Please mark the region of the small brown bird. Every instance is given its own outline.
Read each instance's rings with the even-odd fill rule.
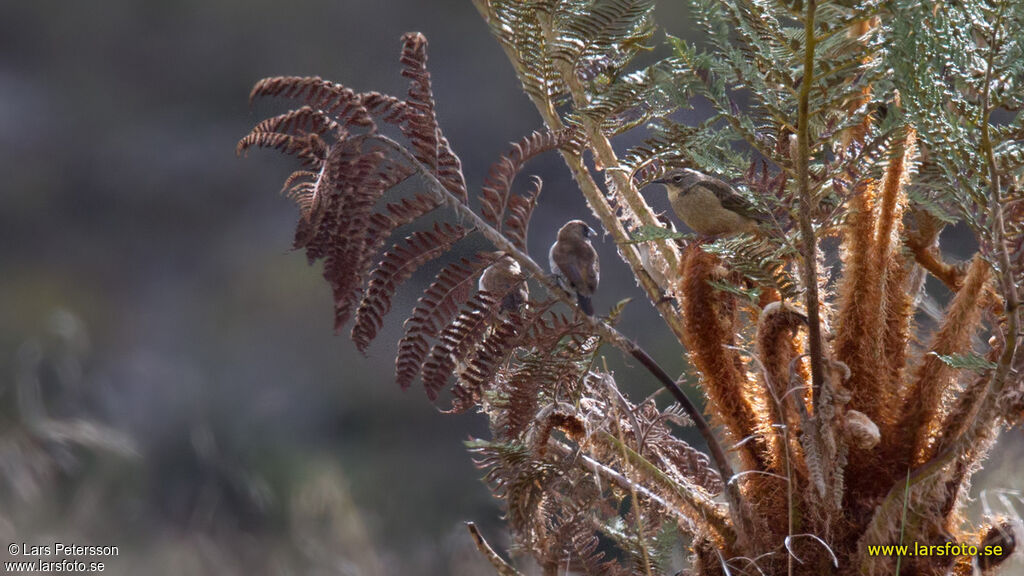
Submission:
[[[698,234],[704,236],[719,236],[756,231],[758,222],[766,219],[764,215],[758,213],[752,205],[730,185],[719,179],[688,168],[684,168],[669,172],[662,178],[653,182],[665,185],[670,202],[676,215],[688,226]]]
[[[504,294],[499,311],[518,312],[529,299],[529,290],[520,266],[514,259],[506,255],[497,260],[485,269],[478,281],[478,289],[495,295]]]
[[[576,295],[579,306],[588,315],[593,315],[594,311],[591,298],[597,288],[599,281],[599,265],[598,256],[588,237],[597,233],[581,220],[571,220],[561,227],[556,240],[549,252],[549,263],[551,271],[561,286]]]

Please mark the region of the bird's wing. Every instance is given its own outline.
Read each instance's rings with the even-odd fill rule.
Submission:
[[[590,259],[590,264],[587,268],[587,278],[586,280],[589,293],[592,294],[596,291],[599,281],[599,261],[597,257],[596,250],[592,247],[588,245],[588,255]]]
[[[559,241],[553,248],[550,254],[552,268],[552,272],[563,277],[568,284],[573,290],[578,291],[585,286],[584,279],[580,264],[581,263],[571,246],[564,242]]]
[[[709,176],[707,176],[701,180],[700,184],[712,191],[719,200],[723,207],[729,210],[751,219],[762,221],[767,219],[765,215],[758,212],[754,206],[745,198],[736,191],[732,186],[717,178]]]

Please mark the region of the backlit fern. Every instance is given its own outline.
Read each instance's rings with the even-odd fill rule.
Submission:
[[[760,0],[689,0],[689,9],[705,43],[670,37],[657,48],[652,0],[474,0],[545,124],[492,166],[475,209],[460,163],[437,121],[423,35],[405,35],[400,64],[411,85],[405,98],[354,90],[317,78],[275,77],[258,82],[251,96],[286,98],[297,108],[257,125],[237,149],[273,148],[296,157],[301,165],[282,189],[300,208],[295,244],[322,265],[334,293],[336,327],[355,317],[352,339],[363,352],[377,335],[399,287],[424,265],[451,252],[467,238],[488,241],[490,249],[445,265],[408,317],[396,357],[396,378],[404,388],[419,378],[434,401],[451,385],[452,411],[480,410],[490,421],[491,438],[469,444],[495,495],[504,500],[517,551],[534,558],[546,574],[670,574],[670,544],[684,538],[692,553],[689,574],[891,574],[898,559],[868,554],[868,546],[904,542],[1012,545],[998,518],[971,527],[962,515],[971,476],[1003,429],[1019,425],[1024,413],[1019,290],[1024,281],[1024,121],[1019,113],[1024,99],[1024,6],[1010,0],[843,2]],[[530,215],[545,208],[536,176],[525,190],[513,182],[528,160],[558,150],[591,209],[690,360],[707,403],[710,424],[654,359],[605,321],[582,314],[526,251]],[[769,220],[757,235],[700,241],[668,231],[638,190],[668,170],[685,165],[730,180]],[[602,344],[618,348],[656,376],[678,404],[664,408],[624,397],[613,375],[598,367]],[[504,294],[476,293],[477,277],[505,254],[516,261],[534,296],[519,310],[501,307]],[[973,564],[996,571],[1002,559],[921,555],[899,560],[901,574],[971,574]],[[930,273],[954,295],[933,333],[924,333],[915,316]],[[948,263],[939,244],[944,226],[964,221],[978,248],[966,266]],[[674,436],[672,423],[694,425],[708,444],[707,456]],[[519,573],[471,527],[473,538],[499,574]],[[613,138],[636,127],[649,132],[645,142],[623,152]],[[708,102],[712,112],[698,122],[683,123],[675,111]],[[410,223],[421,225],[404,239],[389,238]],[[660,57],[638,66],[636,56],[651,49]]]

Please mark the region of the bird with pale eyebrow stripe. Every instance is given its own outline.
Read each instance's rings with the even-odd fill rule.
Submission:
[[[671,171],[662,178],[652,182],[664,185],[670,202],[677,217],[699,235],[709,237],[727,236],[745,232],[750,233],[757,232],[758,223],[767,220],[766,216],[758,212],[755,207],[734,188],[724,181],[689,168],[684,168]]]

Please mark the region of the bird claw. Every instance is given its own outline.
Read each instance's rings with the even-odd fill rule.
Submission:
[[[659,299],[655,303],[656,307],[666,303],[676,304],[678,303],[675,297],[671,296],[664,292],[663,291]]]
[[[696,238],[696,243],[700,245],[709,244],[713,243],[719,239],[728,235],[726,234],[698,234]]]

